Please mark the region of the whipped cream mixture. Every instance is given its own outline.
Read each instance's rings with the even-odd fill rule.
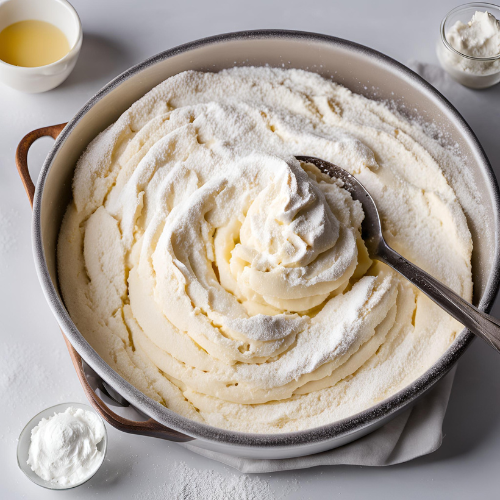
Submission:
[[[28,463],[36,474],[43,479],[64,486],[71,487],[79,484],[94,474],[102,462],[104,452],[96,447],[104,439],[105,430],[102,421],[92,412],[69,406],[65,412],[55,414],[47,419],[42,419],[38,425],[32,429]]]
[[[73,185],[73,199],[64,218],[58,244],[59,278],[65,303],[77,327],[105,361],[145,394],[185,417],[219,427],[241,431],[267,433],[294,431],[329,423],[374,405],[411,383],[440,357],[463,327],[387,267],[370,260],[360,234],[363,211],[337,181],[296,160],[293,155],[317,156],[340,166],[356,176],[373,195],[381,215],[385,237],[394,248],[469,300],[472,294],[471,265],[472,242],[463,211],[443,172],[459,172],[463,167],[453,154],[385,105],[367,99],[311,72],[265,68],[237,68],[216,73],[186,72],[166,80],[141,99],[92,142],[77,164]]]

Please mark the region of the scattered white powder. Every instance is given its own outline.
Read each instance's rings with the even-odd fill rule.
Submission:
[[[279,482],[280,492],[275,494],[271,488],[270,483],[254,475],[233,474],[228,478],[212,470],[200,470],[189,467],[185,462],[176,462],[168,471],[169,481],[152,490],[148,490],[135,496],[133,500],[278,500],[286,498],[292,491],[297,491],[299,487],[297,482]]]
[[[15,413],[18,418],[14,427],[10,429],[3,427],[0,433],[0,439],[8,439],[15,442],[24,424],[35,414],[47,407],[47,391],[57,380],[57,391],[51,391],[49,404],[57,404],[66,401],[84,402],[85,398],[73,369],[67,350],[61,337],[54,341],[32,343],[20,341],[14,342],[10,340],[4,341],[0,353],[0,397],[3,402],[4,411]],[[54,324],[54,335],[61,335]],[[25,332],[12,330],[17,335],[21,335]]]
[[[62,342],[60,346],[55,343],[34,345],[24,342],[4,342],[0,355],[0,396],[4,406],[10,411],[15,411],[23,419],[47,406],[46,395],[46,389],[57,380],[58,390],[51,403],[56,404],[68,400],[75,400],[82,399],[81,388],[76,377],[68,377],[68,373],[72,373],[72,366],[66,349]],[[21,410],[24,415],[20,414]]]
[[[8,210],[0,210],[0,259],[4,256],[6,257],[7,255],[16,249],[18,234],[18,229],[19,225],[18,222],[19,216],[18,212],[12,209]]]
[[[63,486],[74,486],[84,481],[94,474],[102,462],[104,451],[97,448],[98,444],[104,439],[105,433],[104,425],[98,416],[93,412],[79,408],[69,407],[65,412],[57,413],[47,419],[43,418],[37,426],[31,430],[31,441],[27,463],[38,476],[47,481]]]

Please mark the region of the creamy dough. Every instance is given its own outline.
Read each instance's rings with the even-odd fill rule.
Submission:
[[[443,172],[460,169],[459,160],[420,129],[386,107],[307,71],[260,68],[239,68],[216,73],[185,72],[166,80],[137,102],[91,143],[77,164],[73,186],[73,199],[63,220],[58,247],[59,278],[65,303],[77,327],[106,362],[145,394],[188,418],[226,429],[264,433],[287,432],[318,426],[355,414],[402,389],[429,368],[450,345],[461,326],[383,264],[371,262],[359,233],[364,211],[340,185],[310,165],[300,164],[293,155],[317,156],[338,165],[355,175],[375,197],[389,244],[470,301],[472,293],[471,266],[472,241],[462,209]]]

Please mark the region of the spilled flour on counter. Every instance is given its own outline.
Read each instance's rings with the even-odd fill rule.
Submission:
[[[19,217],[19,213],[13,209],[7,210],[0,210],[0,257],[5,257],[17,248],[17,242],[19,234],[17,220]]]
[[[270,483],[253,475],[233,475],[226,477],[212,470],[200,470],[190,467],[184,462],[175,462],[168,471],[169,481],[152,491],[147,491],[135,496],[133,500],[229,500],[278,500],[284,498],[298,489],[298,485],[294,483],[288,483],[282,487],[279,495],[275,495],[270,487]]]
[[[18,419],[14,428],[2,427],[0,434],[0,442],[4,439],[15,440],[19,434],[22,428],[31,417],[48,406],[68,401],[84,401],[84,397],[76,376],[68,376],[72,369],[71,362],[62,341],[32,344],[22,340],[16,341],[4,341],[0,355],[0,397],[3,402],[4,412],[15,413]],[[57,380],[57,389],[51,392],[50,399],[47,399],[48,388],[53,387]],[[18,335],[23,332],[14,331],[12,335]]]

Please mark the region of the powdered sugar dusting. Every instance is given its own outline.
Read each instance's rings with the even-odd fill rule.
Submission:
[[[231,473],[229,477],[221,475],[213,470],[202,470],[191,468],[184,462],[176,462],[168,470],[168,476],[169,480],[159,487],[152,490],[147,490],[135,496],[133,500],[270,500],[280,500],[285,498],[292,492],[298,490],[298,483],[288,482],[280,485],[280,492],[275,494],[269,482],[262,479],[257,476]]]
[[[6,256],[16,249],[18,234],[17,224],[16,223],[19,216],[18,212],[12,209],[7,210],[3,209],[0,209],[0,257]]]

